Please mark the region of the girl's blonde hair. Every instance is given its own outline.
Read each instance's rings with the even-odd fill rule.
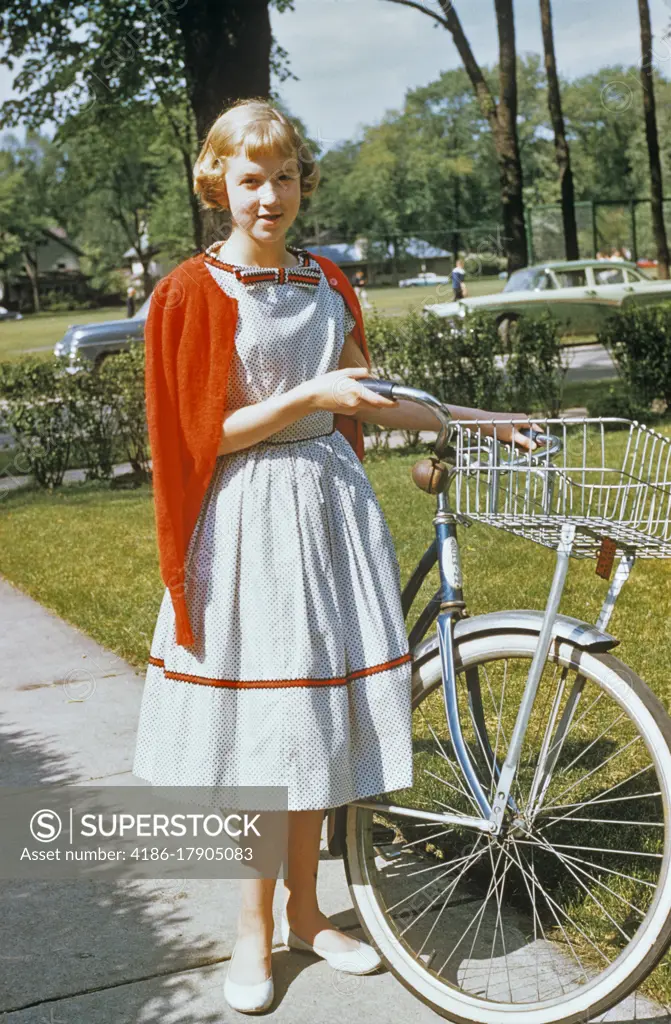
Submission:
[[[318,166],[311,151],[294,126],[285,115],[263,98],[240,100],[221,113],[210,129],[194,166],[194,192],[200,195],[203,205],[211,209],[226,208],[226,194],[224,178],[226,171],[226,158],[234,156],[242,149],[249,160],[273,152],[282,154],[300,173],[301,195],[308,196],[316,190],[320,176]]]

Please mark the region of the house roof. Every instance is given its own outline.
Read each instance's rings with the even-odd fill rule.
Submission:
[[[83,256],[84,252],[75,243],[68,239],[66,230],[58,225],[43,228],[43,233],[59,243],[59,244],[68,249],[78,256]]]
[[[365,248],[366,240],[361,239],[352,244],[346,243],[335,243],[324,245],[308,245],[309,251],[319,255],[325,256],[338,264],[361,262],[366,260]],[[409,256],[420,259],[448,257],[452,255],[450,251],[434,246],[420,238],[406,238],[403,244],[405,251]],[[393,248],[390,242],[387,253],[390,258],[393,253]]]

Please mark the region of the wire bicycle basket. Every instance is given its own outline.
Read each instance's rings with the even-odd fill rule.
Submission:
[[[604,539],[612,541],[619,556],[633,555],[639,558],[671,558],[671,439],[635,421],[616,418],[569,418],[561,419],[533,419],[544,433],[558,439],[554,446],[527,452],[498,440],[497,432],[504,424],[500,421],[452,421],[453,464],[452,506],[456,513],[551,548],[558,549],[563,524],[571,523],[577,528],[572,553],[575,558],[598,558]],[[485,423],[495,432],[493,437],[481,432]]]

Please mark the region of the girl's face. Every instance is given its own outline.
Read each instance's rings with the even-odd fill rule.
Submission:
[[[226,159],[227,170],[224,179],[233,225],[261,243],[276,240],[284,235],[298,215],[301,197],[298,161],[281,155],[264,155],[255,160],[248,159],[242,151]]]

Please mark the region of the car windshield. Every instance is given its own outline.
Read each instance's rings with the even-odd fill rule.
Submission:
[[[545,273],[543,269],[526,268],[516,272],[511,275],[504,288],[504,292],[532,291],[542,285],[541,279],[543,278]]]

